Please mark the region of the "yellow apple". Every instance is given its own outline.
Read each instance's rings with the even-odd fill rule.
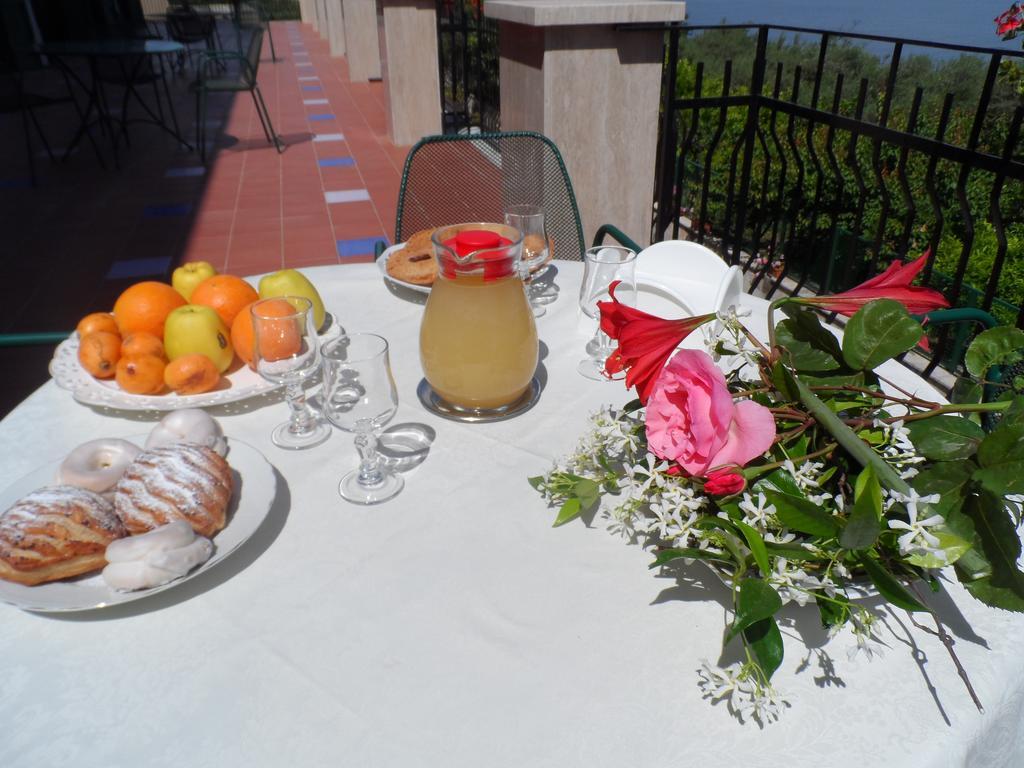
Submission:
[[[186,301],[190,301],[192,293],[197,286],[206,279],[217,274],[215,269],[209,262],[203,261],[187,262],[173,271],[172,276],[172,286],[183,296]]]
[[[189,353],[201,353],[210,358],[217,367],[220,373],[224,373],[232,363],[234,353],[230,341],[230,333],[216,311],[209,307],[198,305],[188,304],[173,310],[166,318],[164,332],[164,344],[166,355],[170,361]]]
[[[293,269],[284,269],[277,272],[266,275],[259,281],[258,292],[261,299],[285,296],[297,296],[309,299],[312,305],[314,324],[318,331],[323,327],[326,315],[322,300],[317,290],[305,275]]]

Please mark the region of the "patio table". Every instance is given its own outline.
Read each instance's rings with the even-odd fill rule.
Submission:
[[[417,399],[419,302],[389,290],[374,264],[305,269],[347,331],[377,331],[388,339],[401,403],[392,424],[419,423],[437,432],[427,461],[407,474],[404,492],[386,504],[365,508],[343,502],[336,491],[340,476],[357,463],[351,435],[337,432],[319,448],[291,453],[271,445],[270,429],[284,417],[285,404],[273,397],[212,408],[229,438],[254,446],[276,467],[278,488],[270,515],[251,540],[215,568],[165,592],[122,606],[74,614],[35,614],[0,605],[0,764],[8,768],[53,765],[73,757],[76,766],[337,766],[610,767],[762,765],[809,766],[1018,766],[1024,764],[1024,656],[1019,649],[1024,617],[981,606],[953,582],[936,601],[987,711],[977,712],[939,640],[911,627],[904,612],[885,613],[887,652],[873,661],[847,659],[848,637],[827,642],[814,610],[787,609],[783,629],[787,656],[774,681],[793,706],[764,731],[701,699],[696,673],[701,659],[718,660],[728,591],[699,564],[673,575],[648,570],[652,555],[607,533],[601,519],[551,530],[552,512],[525,481],[573,448],[592,410],[631,399],[621,384],[588,381],[575,372],[587,337],[576,321],[580,263],[557,263],[560,297],[540,320],[542,395],[532,410],[507,421],[474,425],[445,421],[424,410]],[[49,381],[0,422],[0,489],[90,438],[145,434],[159,416],[88,408]],[[914,392],[935,396],[927,384],[896,364],[887,373]],[[745,296],[753,325],[764,327],[765,301]]]
[[[35,53],[52,58],[82,89],[86,95],[86,104],[78,130],[65,151],[64,160],[68,157],[92,125],[97,122],[110,141],[116,167],[118,163],[117,149],[119,120],[112,114],[98,69],[99,59],[111,59],[117,62],[125,90],[124,104],[132,93],[150,119],[140,121],[155,125],[186,147],[192,149],[181,133],[168,87],[162,69],[159,70],[159,79],[163,86],[172,125],[167,125],[157,90],[157,115],[146,103],[136,88],[144,62],[151,58],[184,52],[184,47],[181,43],[166,40],[126,38],[52,42],[36,44],[30,49]],[[83,58],[87,60],[89,73],[87,81],[67,62],[70,58]],[[95,109],[96,119],[91,121],[90,117]]]

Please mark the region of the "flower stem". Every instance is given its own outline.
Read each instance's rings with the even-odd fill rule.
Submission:
[[[768,324],[769,346],[773,351],[776,347],[774,315],[775,309],[792,300],[792,297],[783,297],[772,302],[768,309]]]
[[[753,479],[783,466],[786,461],[780,461],[754,467],[746,468],[743,473],[749,481]],[[831,442],[821,449],[808,454],[790,459],[787,459],[795,464],[821,457],[830,453],[836,449],[839,444],[835,442]]]

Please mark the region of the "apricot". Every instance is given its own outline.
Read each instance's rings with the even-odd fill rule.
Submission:
[[[220,373],[215,363],[208,356],[198,353],[190,353],[179,357],[168,364],[163,372],[163,382],[171,389],[179,395],[187,395],[204,393],[214,389],[220,381]]]
[[[116,373],[116,367],[120,357],[121,338],[118,334],[107,331],[95,331],[81,337],[79,341],[78,359],[83,368],[96,378],[105,379],[114,377]]]
[[[123,357],[118,361],[116,368],[116,380],[121,389],[132,394],[145,395],[154,395],[161,394],[164,390],[164,370],[167,364],[162,357],[150,354],[144,354],[135,356]]]
[[[136,357],[146,355],[151,355],[166,360],[164,345],[161,339],[151,334],[139,331],[128,335],[122,339],[121,353],[122,357]]]
[[[79,322],[76,329],[80,337],[96,331],[104,331],[119,334],[118,326],[114,317],[111,313],[105,312],[94,312],[83,317]]]

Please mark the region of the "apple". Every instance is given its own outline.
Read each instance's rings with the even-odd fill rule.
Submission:
[[[183,296],[186,301],[190,301],[192,293],[197,286],[206,279],[217,274],[216,270],[209,262],[203,261],[187,262],[173,271],[172,276],[172,286]]]
[[[258,292],[261,299],[285,296],[297,296],[309,299],[312,305],[314,325],[318,331],[323,327],[326,315],[322,300],[317,290],[305,275],[293,269],[284,269],[277,272],[266,275],[259,281]]]
[[[165,352],[170,362],[188,353],[202,353],[212,360],[220,373],[224,373],[232,363],[234,352],[230,342],[230,333],[216,311],[209,307],[191,304],[187,304],[172,311],[165,320],[164,339]]]

